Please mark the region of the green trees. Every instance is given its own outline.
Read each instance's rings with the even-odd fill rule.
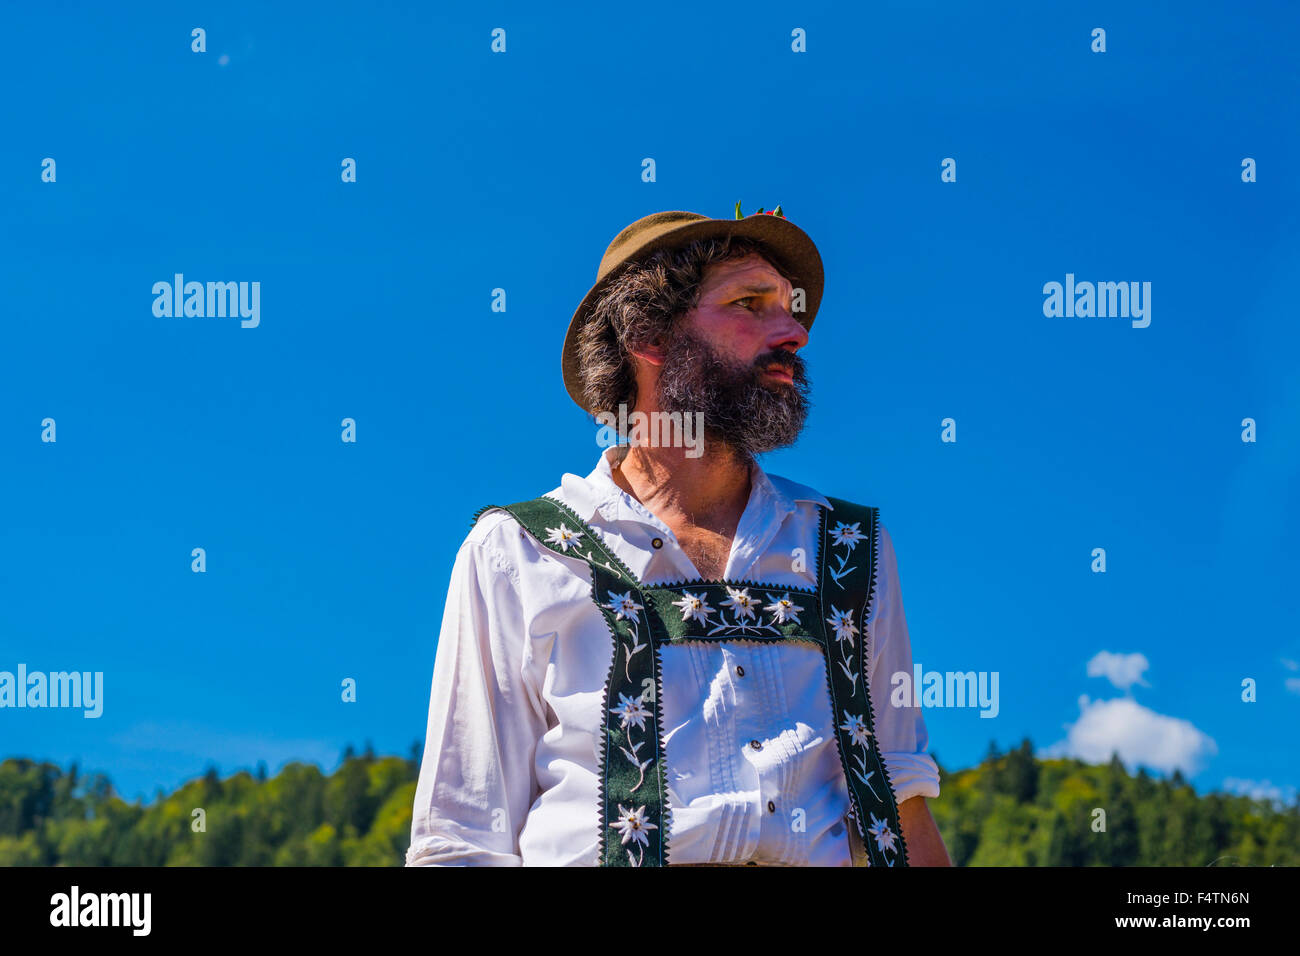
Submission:
[[[222,778],[215,768],[146,806],[121,801],[103,775],[84,776],[74,764],[65,772],[54,764],[15,759],[0,761],[0,866],[71,865],[397,866],[403,862],[409,836],[420,749],[417,742],[407,757],[379,757],[368,745],[359,756],[352,747],[341,766],[327,777],[316,765],[291,763],[272,777],[263,768]],[[1038,760],[1028,739],[1003,755],[994,744],[980,765],[953,773],[941,767],[941,797],[929,803],[950,853],[957,865],[1046,866],[1239,866],[1300,865],[1300,804],[1279,808],[1244,797],[1213,793],[1199,798],[1179,775],[1156,781],[1142,769],[1130,776],[1116,754],[1108,764],[1088,765],[1076,760]]]
[[[65,773],[53,764],[13,759],[0,763],[0,865],[200,865],[204,866],[341,865],[401,865],[407,845],[418,764],[398,757],[377,757],[369,747],[362,756],[352,755],[328,778],[314,765],[292,763],[270,778],[263,767],[222,779],[216,768],[147,806],[127,803],[115,795],[105,777],[80,778],[75,764]]]
[[[1119,866],[1300,865],[1300,803],[1280,809],[1249,798],[1215,793],[1199,798],[1180,773],[1156,782],[1141,768],[1131,777],[1116,754],[1108,764],[1090,765],[1071,759],[1037,760],[1029,741],[1024,739],[1018,748],[1002,755],[994,742],[980,765],[954,773],[941,772],[941,797],[928,803],[956,865]]]

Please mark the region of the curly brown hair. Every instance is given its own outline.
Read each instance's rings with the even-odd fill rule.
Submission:
[[[588,320],[578,333],[576,350],[582,386],[591,412],[616,414],[621,403],[631,410],[637,399],[637,388],[631,352],[648,344],[667,340],[675,321],[697,305],[702,279],[711,264],[759,253],[795,287],[799,280],[771,257],[761,243],[743,236],[696,240],[676,248],[659,251],[615,274],[589,312]]]

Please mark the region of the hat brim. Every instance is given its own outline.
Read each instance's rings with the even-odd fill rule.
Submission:
[[[594,284],[577,308],[568,326],[562,352],[562,364],[565,387],[573,401],[590,413],[583,391],[577,356],[577,339],[588,318],[588,313],[611,281],[636,262],[662,249],[676,247],[696,240],[734,236],[742,236],[761,242],[764,254],[779,268],[795,277],[795,286],[804,290],[804,310],[794,315],[806,329],[811,329],[822,298],[824,275],[821,257],[810,237],[800,228],[781,216],[765,214],[754,214],[739,220],[703,219],[691,222],[649,240],[626,255],[622,263]]]

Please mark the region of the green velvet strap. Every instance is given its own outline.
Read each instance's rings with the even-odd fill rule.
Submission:
[[[837,743],[851,799],[853,819],[872,866],[908,866],[908,862],[893,788],[874,733],[876,722],[870,693],[871,659],[867,623],[875,596],[879,542],[879,509],[829,497],[833,510],[829,516],[823,509],[821,524],[822,535],[818,592],[829,637],[825,646],[828,683],[837,730]]]

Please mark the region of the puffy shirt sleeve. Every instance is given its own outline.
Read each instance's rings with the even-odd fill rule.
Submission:
[[[518,573],[484,529],[502,523],[484,518],[461,546],[453,567],[434,663],[425,745],[413,809],[411,839],[405,865],[472,865],[521,866],[518,836],[534,799],[536,781],[533,765],[537,741],[547,731],[547,721],[524,678],[526,629],[518,588]]]
[[[892,675],[900,672],[912,676],[913,660],[892,539],[882,523],[878,553],[876,593],[868,620],[868,630],[872,655],[870,692],[874,713],[877,742],[894,790],[896,802],[900,804],[913,796],[938,797],[940,788],[937,764],[928,752],[928,734],[920,707],[898,707],[891,701]]]

